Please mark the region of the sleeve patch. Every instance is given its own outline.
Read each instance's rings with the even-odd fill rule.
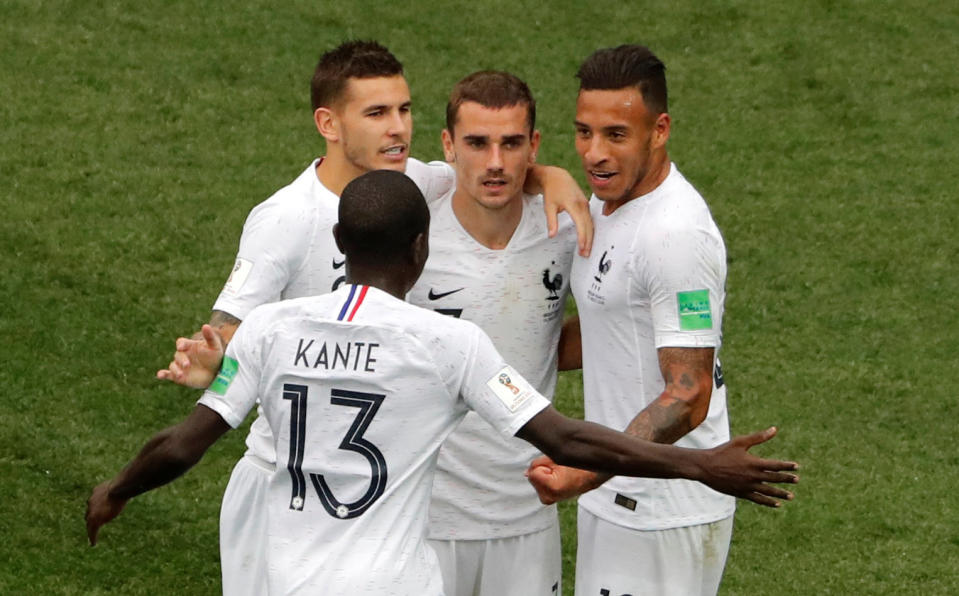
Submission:
[[[210,386],[209,390],[221,396],[225,395],[228,388],[238,372],[238,361],[228,356],[225,356],[222,363],[221,368],[216,378]]]
[[[677,293],[680,331],[692,331],[712,328],[712,322],[709,291],[705,289]]]
[[[224,287],[224,292],[235,295],[239,292],[249,275],[253,267],[254,263],[246,259],[238,258],[235,263],[233,270]]]
[[[506,366],[496,375],[487,382],[488,386],[503,403],[511,413],[517,411],[529,398],[535,394],[535,390],[510,366]]]

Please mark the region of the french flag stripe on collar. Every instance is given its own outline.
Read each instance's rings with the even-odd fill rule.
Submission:
[[[342,308],[337,320],[342,321],[352,321],[357,311],[363,302],[369,288],[367,285],[360,286],[360,291],[358,296],[356,296],[357,284],[352,284],[350,290],[348,297]],[[347,311],[349,314],[347,318]],[[352,310],[350,308],[352,304]]]

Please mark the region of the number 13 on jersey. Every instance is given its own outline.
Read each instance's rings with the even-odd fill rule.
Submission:
[[[340,443],[339,449],[358,453],[367,459],[371,467],[370,485],[364,495],[350,503],[343,503],[336,498],[323,475],[310,473],[309,477],[323,506],[330,515],[340,519],[350,519],[362,515],[385,491],[387,480],[387,464],[381,451],[372,443],[362,438],[380,407],[385,395],[337,389],[330,389],[330,404],[358,408],[358,412],[352,424]],[[292,481],[292,492],[289,509],[303,511],[306,494],[306,479],[302,469],[307,430],[306,421],[309,388],[305,385],[293,384],[283,384],[283,399],[291,401],[290,414],[290,443],[287,467]]]

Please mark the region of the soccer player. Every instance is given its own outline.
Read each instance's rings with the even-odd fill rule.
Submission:
[[[197,462],[209,446],[232,427],[238,426],[259,400],[283,463],[272,475],[264,508],[268,513],[268,581],[270,594],[442,594],[443,586],[435,555],[423,539],[432,477],[439,445],[469,408],[478,412],[499,432],[528,440],[558,461],[611,473],[691,477],[733,494],[762,493],[768,497],[788,498],[790,493],[768,482],[795,482],[794,463],[755,458],[746,449],[773,436],[774,428],[707,451],[653,444],[591,423],[565,418],[496,352],[487,336],[476,325],[410,305],[402,299],[419,276],[428,255],[429,212],[419,188],[400,172],[382,170],[364,174],[346,186],[342,194],[335,237],[347,260],[345,285],[331,294],[272,303],[254,309],[234,334],[218,377],[186,420],[157,434],[115,478],[96,486],[88,502],[86,517],[89,541],[95,545],[101,526],[118,516],[130,498],[176,478]]]
[[[552,398],[557,376],[557,350],[576,239],[571,220],[562,218],[557,237],[547,238],[541,197],[523,193],[523,182],[536,157],[541,135],[535,128],[535,101],[526,83],[509,73],[483,70],[463,78],[451,90],[442,137],[446,159],[456,170],[456,187],[431,205],[430,241],[432,249],[423,274],[407,298],[411,303],[476,323],[491,339],[495,347],[540,394]],[[440,451],[431,502],[428,535],[440,562],[447,596],[499,596],[561,593],[561,545],[556,508],[543,506],[524,476],[528,464],[541,453],[524,441],[498,432],[477,412],[468,412],[459,427],[448,437]]]
[[[446,193],[454,184],[454,172],[443,162],[427,164],[408,157],[412,126],[410,92],[400,63],[386,48],[374,42],[356,41],[343,44],[321,56],[311,81],[311,95],[316,128],[326,141],[326,155],[314,161],[291,183],[252,210],[244,226],[236,261],[230,276],[213,307],[209,328],[193,339],[179,338],[173,362],[157,376],[193,387],[207,387],[219,366],[223,345],[229,341],[240,323],[255,306],[283,299],[315,295],[337,289],[344,282],[343,256],[334,244],[331,229],[336,220],[338,196],[347,183],[363,172],[380,168],[403,171],[416,182],[429,201]],[[276,461],[267,420],[260,417],[251,424],[245,456],[237,463],[225,492],[221,512],[220,544],[225,595],[261,594],[265,589],[253,582],[263,558],[253,537],[264,535],[259,503],[264,499],[267,478]],[[579,214],[576,199],[582,194],[569,174],[558,168],[530,168],[530,176],[524,180],[531,190],[546,190],[557,203],[546,206],[547,219],[554,228],[557,211],[567,208],[583,226],[583,250],[588,246],[590,221],[586,207]]]
[[[726,274],[726,254],[723,240],[704,200],[668,158],[666,146],[670,128],[664,64],[644,46],[627,45],[595,52],[579,67],[580,83],[575,122],[577,149],[594,195],[590,205],[596,228],[592,257],[575,259],[571,282],[580,317],[586,418],[644,439],[699,449],[712,448],[729,438],[725,387],[719,359]],[[545,459],[534,462],[529,475],[547,503],[582,493],[578,508],[577,594],[715,594],[718,590],[731,536],[735,499],[698,482],[614,477],[556,467]]]

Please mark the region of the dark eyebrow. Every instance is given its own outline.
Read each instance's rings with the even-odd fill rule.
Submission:
[[[526,135],[520,134],[514,135],[507,135],[503,137],[502,142],[521,142],[526,139]]]
[[[472,142],[479,141],[488,142],[489,137],[484,135],[464,135],[464,140],[469,141],[474,141]]]

